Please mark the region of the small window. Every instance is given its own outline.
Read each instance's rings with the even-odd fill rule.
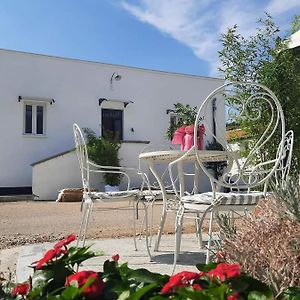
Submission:
[[[108,136],[115,139],[120,140],[124,139],[123,138],[123,110],[109,109],[102,109],[102,136]]]
[[[24,105],[24,134],[29,135],[45,135],[45,107],[47,107],[43,104],[37,104],[33,102],[25,102]]]

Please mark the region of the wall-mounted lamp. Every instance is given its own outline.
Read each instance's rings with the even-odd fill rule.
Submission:
[[[118,81],[120,81],[122,78],[123,77],[119,74],[115,72],[111,75],[110,82],[111,85],[113,82],[113,80]]]
[[[168,114],[172,112],[175,112],[175,110],[171,109],[167,109],[166,112],[166,114]]]

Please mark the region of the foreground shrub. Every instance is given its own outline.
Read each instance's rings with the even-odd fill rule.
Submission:
[[[193,299],[216,300],[236,300],[240,299],[259,300],[274,299],[273,292],[268,286],[257,280],[242,273],[238,264],[229,264],[223,263],[217,264],[211,263],[207,265],[196,265],[199,271],[195,272],[184,271],[172,276],[149,272],[145,269],[130,269],[126,263],[119,265],[119,255],[113,255],[112,260],[105,261],[102,272],[87,270],[78,271],[79,266],[84,260],[101,254],[91,251],[89,247],[78,248],[74,247],[67,248],[75,238],[74,234],[70,236],[57,243],[54,247],[46,252],[42,258],[32,264],[34,270],[33,275],[27,282],[17,284],[7,281],[0,280],[0,299],[60,299],[64,300],[125,299],[137,300],[142,299]],[[299,290],[290,290],[285,293],[284,298],[292,300],[292,295]]]
[[[284,198],[283,202],[281,198],[281,194],[261,202],[256,209],[245,217],[241,218],[241,224],[233,230],[227,230],[227,237],[224,242],[223,247],[227,260],[232,262],[239,263],[244,271],[248,274],[262,281],[271,286],[278,293],[290,286],[300,286],[300,224],[295,214],[293,213],[293,208],[297,200],[294,193],[292,199]],[[298,214],[298,209],[294,209]]]

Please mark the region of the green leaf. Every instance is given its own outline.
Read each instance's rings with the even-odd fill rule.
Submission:
[[[242,275],[240,276],[234,277],[229,280],[230,286],[233,289],[239,292],[245,292],[256,291],[262,294],[267,298],[265,299],[273,299],[274,297],[273,293],[269,286],[268,286],[260,281],[249,276]]]
[[[113,261],[106,260],[104,263],[103,268],[103,276],[105,277],[114,275],[118,275],[119,276],[120,274],[115,262]]]
[[[162,300],[167,298],[161,295],[156,295],[154,296],[149,298],[149,300]],[[174,297],[171,299],[176,300],[176,298]]]
[[[46,269],[44,270],[36,270],[33,275],[32,278],[32,287],[35,288],[42,289],[47,285],[50,280],[53,280],[55,274],[53,270],[50,270]]]
[[[300,287],[289,287],[280,294],[278,298],[280,299],[291,300],[300,300]]]
[[[123,291],[120,295],[119,294],[118,300],[124,300],[128,299],[130,295],[130,291],[128,290]]]
[[[86,260],[94,257],[103,255],[103,252],[99,252],[91,251],[90,248],[92,246],[86,246],[81,248],[77,247],[72,247],[68,250],[68,254],[63,257],[62,260],[63,261],[67,264],[69,264],[72,266],[74,266],[76,264],[80,264],[84,261]]]
[[[157,273],[153,273],[149,271],[146,269],[141,268],[141,269],[132,270],[128,275],[129,280],[130,279],[133,279],[138,282],[151,283],[161,283],[166,281],[166,277],[163,275]]]
[[[216,268],[217,264],[215,263],[209,262],[211,263],[205,264],[197,264],[196,267],[198,270],[206,273]]]
[[[77,298],[79,294],[79,290],[78,288],[73,286],[70,286],[64,290],[61,294],[61,296],[67,300],[77,299],[75,298]]]
[[[250,300],[267,300],[267,297],[262,293],[257,291],[253,291],[249,293],[247,299]]]
[[[177,292],[177,294],[181,296],[180,299],[185,299],[197,300],[199,299],[204,300],[217,299],[215,298],[210,296],[209,293],[207,295],[205,292],[201,291],[195,291],[192,289],[184,288],[180,288]]]
[[[210,298],[215,299],[224,300],[225,298],[226,292],[228,288],[229,287],[225,284],[221,284],[220,286],[211,287],[204,291],[203,291],[206,295],[212,297]]]
[[[129,300],[138,300],[142,298],[144,296],[149,292],[154,289],[157,288],[157,284],[156,283],[152,283],[152,284],[147,285],[137,291],[131,295],[128,299]]]

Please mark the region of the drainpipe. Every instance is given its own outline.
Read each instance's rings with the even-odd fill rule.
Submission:
[[[213,133],[214,136],[213,137],[214,142],[216,142],[216,118],[215,120],[216,114],[216,108],[217,110],[216,101],[218,99],[214,98],[212,101],[212,117]]]
[[[215,98],[213,98],[212,103],[212,121],[213,129],[212,127],[213,131],[213,141],[215,144],[217,140],[216,139],[216,110],[217,109],[216,102],[217,99]],[[217,179],[218,178],[217,169],[214,169],[214,177]]]

